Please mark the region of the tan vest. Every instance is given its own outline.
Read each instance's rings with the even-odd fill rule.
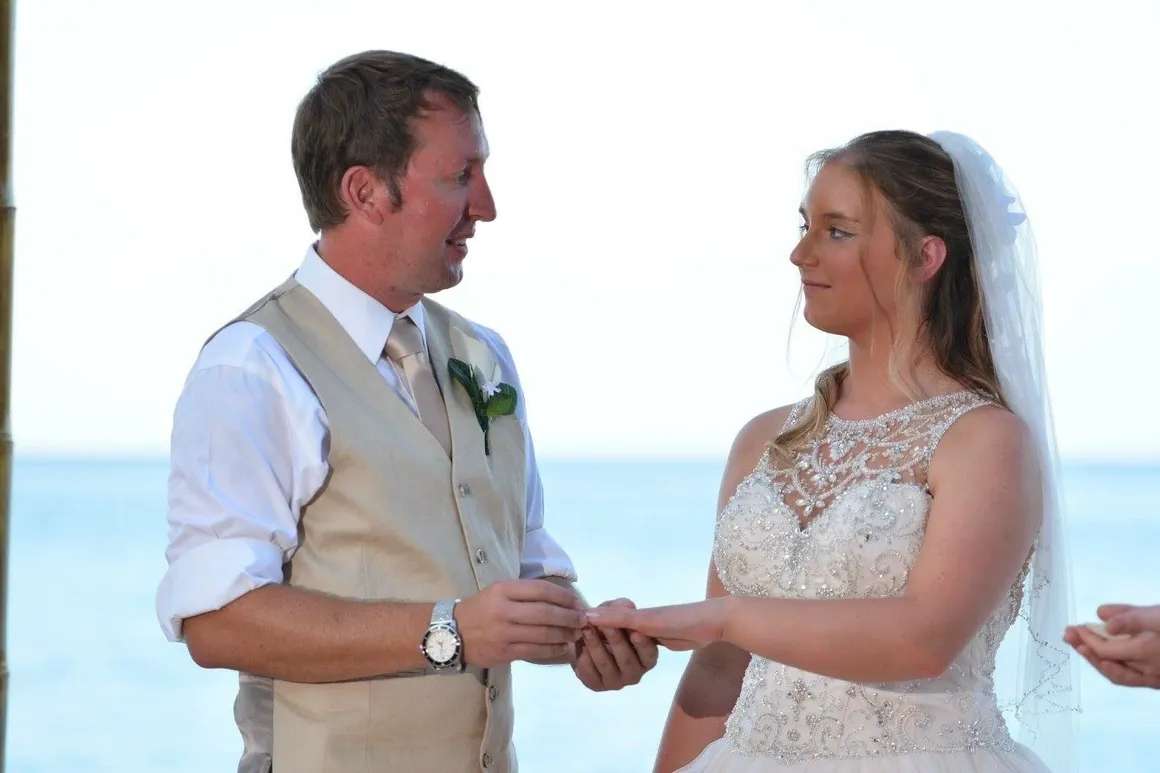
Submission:
[[[320,494],[304,508],[298,532],[300,546],[285,569],[287,584],[351,598],[420,601],[468,597],[495,581],[518,578],[524,539],[526,483],[524,437],[515,416],[492,420],[490,457],[484,455],[483,436],[463,387],[451,381],[446,364],[451,356],[470,362],[479,349],[468,322],[431,300],[423,300],[429,356],[444,395],[452,437],[452,460],[314,295],[291,279],[240,316],[261,326],[276,339],[319,398],[328,418],[330,475]],[[511,669],[504,667],[452,675],[401,676],[333,684],[304,684],[242,676],[235,714],[248,748],[239,771],[263,771],[272,748],[274,773],[515,772]]]

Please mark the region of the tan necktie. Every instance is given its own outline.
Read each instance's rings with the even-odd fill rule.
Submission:
[[[394,322],[385,347],[385,352],[406,385],[418,409],[419,418],[450,456],[451,452],[451,440],[446,408],[424,347],[421,333],[412,318],[400,316]]]

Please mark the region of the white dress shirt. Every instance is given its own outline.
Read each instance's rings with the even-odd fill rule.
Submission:
[[[313,498],[327,477],[328,423],[318,398],[271,335],[255,323],[240,320],[225,327],[204,346],[187,379],[175,409],[171,445],[168,509],[169,543],[166,552],[168,568],[157,590],[156,612],[167,639],[181,642],[183,619],[220,608],[255,588],[283,581],[282,567],[297,550],[297,527],[303,505]],[[325,306],[397,394],[417,413],[414,403],[382,351],[397,315],[338,275],[310,248],[295,278]],[[544,528],[542,486],[527,425],[525,400],[518,401],[516,416],[525,435],[527,454],[526,536],[520,577],[577,577],[571,560]],[[507,381],[520,390],[518,376],[508,347],[496,332],[475,324],[473,332],[493,351]],[[421,304],[404,311],[426,337]]]

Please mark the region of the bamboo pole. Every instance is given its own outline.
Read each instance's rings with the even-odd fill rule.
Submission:
[[[0,117],[0,773],[5,769],[5,734],[7,725],[8,685],[7,644],[7,598],[10,509],[10,490],[13,446],[10,427],[11,351],[14,250],[15,202],[12,186],[12,145],[15,0],[0,0]]]

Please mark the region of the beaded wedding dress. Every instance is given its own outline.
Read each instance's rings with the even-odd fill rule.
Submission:
[[[925,485],[929,464],[941,437],[959,417],[989,402],[968,391],[922,401],[872,420],[853,421],[831,416],[823,434],[800,452],[793,467],[781,468],[766,454],[742,482],[722,512],[715,530],[714,558],[724,588],[736,595],[815,599],[888,597],[901,594],[922,543],[931,497]],[[753,656],[724,735],[681,771],[688,773],[1001,773],[1047,773],[1047,768],[1033,752],[1013,740],[997,702],[993,679],[999,645],[1018,614],[1024,578],[1020,576],[1005,599],[946,672],[935,678],[888,684],[855,683],[816,675]],[[795,421],[809,400],[795,405],[787,422]]]

